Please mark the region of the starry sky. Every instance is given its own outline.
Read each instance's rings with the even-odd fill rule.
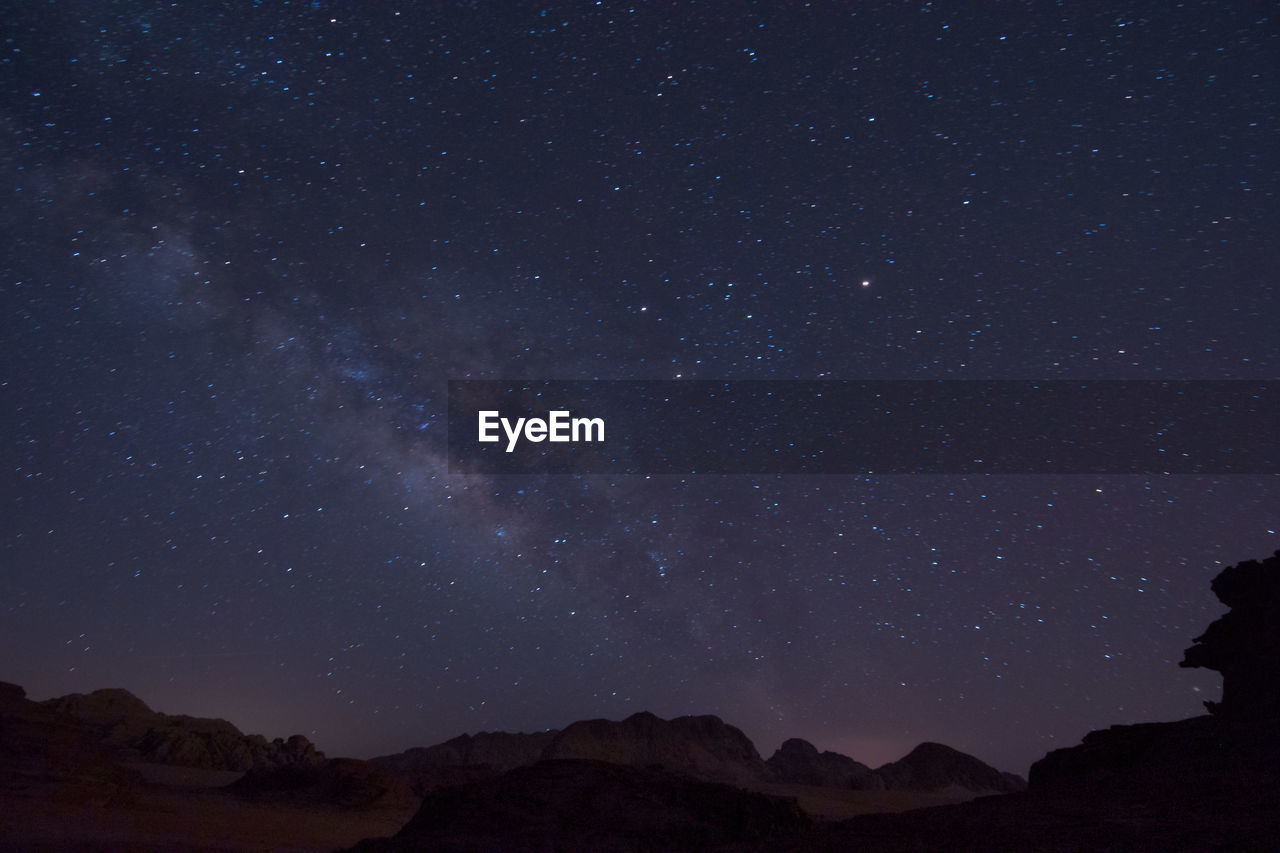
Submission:
[[[1189,641],[1222,611],[1207,583],[1223,567],[1279,548],[1276,476],[467,476],[448,473],[446,383],[451,379],[1275,379],[1278,365],[1280,34],[1269,3],[671,3],[151,2],[44,0],[7,9],[2,27],[0,335],[0,676],[41,697],[119,685],[167,712],[219,716],[272,737],[302,731],[331,755],[373,756],[480,730],[534,731],[585,718],[714,713],[745,730],[765,755],[793,735],[875,765],[936,739],[1014,772],[1095,727],[1192,716],[1221,689],[1216,674],[1175,667]]]

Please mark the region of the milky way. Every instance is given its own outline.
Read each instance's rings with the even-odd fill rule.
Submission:
[[[448,474],[445,428],[448,379],[1272,379],[1277,373],[1275,255],[1280,37],[1262,5],[1129,3],[1103,7],[881,5],[609,4],[167,4],[55,0],[8,13],[4,51],[3,357],[0,362],[5,479],[0,590],[0,676],[36,697],[121,685],[163,711],[219,716],[274,737],[301,730],[331,754],[382,754],[476,730],[557,728],[579,718],[715,713],[745,730],[766,753],[793,735],[875,765],[936,739],[1013,770],[1099,726],[1194,715],[1221,687],[1214,673],[1177,669],[1182,650],[1220,611],[1207,586],[1220,567],[1277,549],[1275,476],[481,477]]]

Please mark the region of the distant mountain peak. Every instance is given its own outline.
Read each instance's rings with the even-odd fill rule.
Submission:
[[[900,760],[883,765],[875,771],[884,781],[887,788],[901,790],[932,791],[958,787],[972,791],[1008,793],[1026,789],[1026,781],[1015,774],[1002,772],[973,756],[937,742],[922,742]]]

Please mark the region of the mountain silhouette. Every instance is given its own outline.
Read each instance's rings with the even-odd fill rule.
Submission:
[[[737,850],[1271,850],[1280,842],[1280,695],[1276,690],[1280,645],[1280,555],[1227,567],[1213,581],[1212,590],[1230,609],[1194,640],[1181,664],[1223,673],[1223,697],[1201,716],[1179,721],[1119,725],[1086,734],[1080,745],[1052,751],[1032,766],[1029,782],[940,743],[922,743],[901,759],[875,768],[793,737],[765,761],[742,731],[712,715],[665,719],[644,711],[621,720],[587,719],[556,730],[523,734],[481,732],[367,761],[327,758],[302,736],[266,740],[224,720],[159,713],[125,689],[107,689],[34,702],[16,685],[0,682],[0,834],[0,845],[14,848],[109,846],[161,849],[194,840],[223,850],[358,844],[358,849],[686,850],[723,848]],[[816,793],[861,804],[869,813],[843,820],[815,820],[805,812]],[[960,794],[969,802],[893,812]]]

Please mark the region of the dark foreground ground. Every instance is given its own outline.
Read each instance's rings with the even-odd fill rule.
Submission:
[[[0,849],[87,850],[271,850],[322,851],[349,848],[364,840],[390,837],[401,831],[418,810],[418,804],[352,809],[328,804],[248,801],[233,789],[226,788],[241,777],[241,773],[135,763],[99,772],[10,775],[0,792]],[[967,794],[839,791],[809,786],[770,785],[769,794],[803,804],[802,813],[813,820],[882,811],[892,812],[966,799]],[[510,837],[497,846],[468,849],[520,849],[521,842]],[[652,834],[642,827],[638,849],[674,849],[652,846],[642,838]],[[527,833],[507,823],[502,831],[530,839]],[[423,841],[421,849],[439,849],[442,839]],[[476,820],[493,823],[493,817],[480,813]],[[757,803],[776,802],[762,797]],[[609,849],[607,840],[595,839]],[[793,814],[784,804],[783,814]],[[560,823],[563,815],[551,816]]]
[[[0,716],[0,850],[107,850],[630,851],[708,850],[757,851],[1280,851],[1280,723],[1271,715],[1209,715],[1176,722],[1120,726],[1088,734],[1081,745],[1051,753],[1033,766],[1028,791],[974,798],[974,791],[854,790],[756,781],[754,788],[701,780],[656,764],[627,764],[584,758],[551,759],[425,791],[376,762],[325,758],[298,740],[270,742],[227,729],[224,723],[138,711],[146,729],[128,715],[105,729],[90,722],[115,708],[124,698],[111,691],[94,699],[97,717],[64,713],[54,705],[31,702],[12,687]],[[158,743],[162,754],[234,760],[245,743],[260,751],[250,771],[180,766],[136,759]],[[121,747],[121,732],[135,746]]]
[[[936,851],[1280,851],[1280,797],[1271,781],[1242,776],[1233,783],[1170,775],[1163,784],[1135,786],[1099,784],[1091,788],[985,797],[958,804],[862,815],[840,821],[816,819],[821,811],[805,812],[796,800],[678,777],[657,768],[629,768],[595,762],[562,761],[525,768],[494,780],[431,793],[422,804],[364,808],[277,801],[253,802],[226,786],[238,773],[153,766],[129,766],[78,775],[12,777],[0,793],[0,849],[89,850],[431,850],[454,851],[531,850]],[[928,804],[930,796],[880,792],[827,792],[809,799],[845,811]]]
[[[0,850],[103,850],[156,851],[189,850],[331,850],[353,845],[361,839],[395,834],[414,813],[415,806],[383,809],[352,810],[321,806],[250,802],[220,787],[234,780],[241,774],[183,768],[145,766],[121,768],[139,774],[121,786],[96,777],[30,777],[0,792]]]

